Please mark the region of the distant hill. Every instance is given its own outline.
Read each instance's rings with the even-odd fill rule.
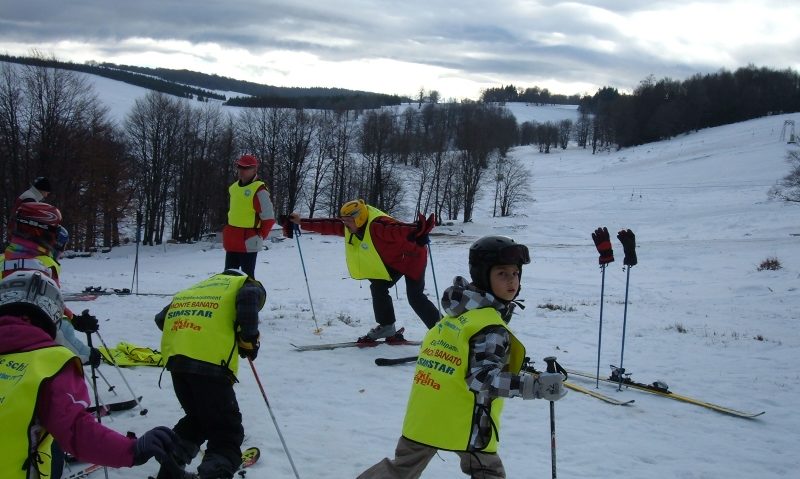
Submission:
[[[101,63],[91,62],[82,64],[60,61],[53,58],[31,57],[17,57],[9,55],[0,55],[0,61],[22,64],[64,69],[82,72],[100,76],[176,96],[187,98],[220,100],[231,106],[251,107],[360,108],[373,108],[392,105],[412,101],[406,97],[337,88],[314,87],[310,88],[280,87],[261,84],[182,69],[151,68],[117,64],[105,62]],[[233,92],[242,93],[242,97],[228,98],[220,92]]]

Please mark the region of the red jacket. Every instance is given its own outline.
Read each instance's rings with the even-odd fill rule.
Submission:
[[[409,239],[418,229],[418,225],[414,223],[404,223],[388,216],[382,216],[373,220],[370,226],[370,233],[374,246],[385,266],[392,269],[417,281],[423,278],[427,263],[427,245],[420,246],[414,241]],[[334,235],[346,237],[344,224],[339,218],[327,218],[311,219],[301,219],[300,225],[302,229],[319,233],[325,235]],[[351,235],[348,230],[347,235]]]
[[[36,416],[40,424],[51,434],[62,449],[83,461],[113,467],[130,467],[133,463],[135,439],[127,437],[100,424],[86,410],[90,403],[89,395],[84,377],[75,367],[65,367],[55,376],[42,384],[37,401]],[[42,329],[16,317],[3,315],[0,319],[0,354],[29,351],[55,345],[51,337]]]

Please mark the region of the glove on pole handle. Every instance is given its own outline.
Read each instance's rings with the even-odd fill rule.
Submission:
[[[555,422],[554,401],[550,401],[549,408],[550,406],[550,421],[551,443],[551,453],[552,475],[552,479],[556,479],[557,476],[556,471],[556,447]],[[557,373],[556,362],[556,357],[552,356],[543,358],[547,365],[546,371],[549,373]]]

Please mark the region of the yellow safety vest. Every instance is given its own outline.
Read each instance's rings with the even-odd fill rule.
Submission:
[[[468,373],[469,351],[469,342],[472,337],[489,326],[500,326],[508,329],[495,308],[487,307],[466,312],[458,317],[446,316],[435,325],[426,335],[421,346],[403,427],[403,436],[416,442],[440,449],[456,451],[469,451],[469,443],[476,400],[476,394],[468,388],[465,379]],[[496,431],[482,452],[496,453],[499,435],[503,398],[495,398],[491,401],[490,414]],[[510,331],[510,351],[507,364],[505,369],[514,374],[519,373],[525,354],[525,348]]]
[[[59,263],[51,257],[47,255],[39,255],[34,258],[16,259],[6,261],[4,255],[5,254],[0,254],[0,271],[6,271],[6,268],[13,271],[20,270],[38,270],[43,272],[51,278],[53,274],[51,268],[55,269],[56,277],[60,278],[61,268],[60,263]]]
[[[47,478],[52,477],[52,463],[51,450],[53,439],[37,422],[35,410],[41,388],[42,382],[56,375],[73,360],[77,360],[76,356],[66,348],[59,346],[54,346],[30,351],[0,355],[0,422],[3,426],[4,433],[0,437],[0,448],[2,455],[0,462],[0,477],[7,479]],[[77,363],[78,369],[83,372]]]
[[[380,217],[389,215],[371,206],[367,206],[368,210],[368,219],[365,227],[365,231],[363,240],[352,234],[344,225],[345,243],[345,251],[346,261],[350,275],[354,279],[376,279],[389,280],[391,279],[387,269],[372,242],[370,231],[370,226],[373,220]]]
[[[244,186],[240,186],[238,181],[233,183],[229,188],[230,204],[228,215],[228,224],[235,227],[246,228],[256,228],[260,225],[260,220],[253,205],[253,199],[259,188],[266,184],[260,180],[255,180]]]
[[[162,357],[166,363],[171,356],[180,355],[228,368],[236,376],[238,372],[238,357],[235,332],[236,306],[236,297],[239,290],[247,279],[245,275],[240,276],[217,274],[175,295],[166,315],[161,344]]]

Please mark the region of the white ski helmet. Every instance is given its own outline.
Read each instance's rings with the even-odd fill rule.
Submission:
[[[60,290],[55,281],[38,271],[16,271],[0,281],[0,315],[13,315],[29,317],[35,325],[47,331],[53,338],[56,334],[56,324],[63,318],[64,304]]]

